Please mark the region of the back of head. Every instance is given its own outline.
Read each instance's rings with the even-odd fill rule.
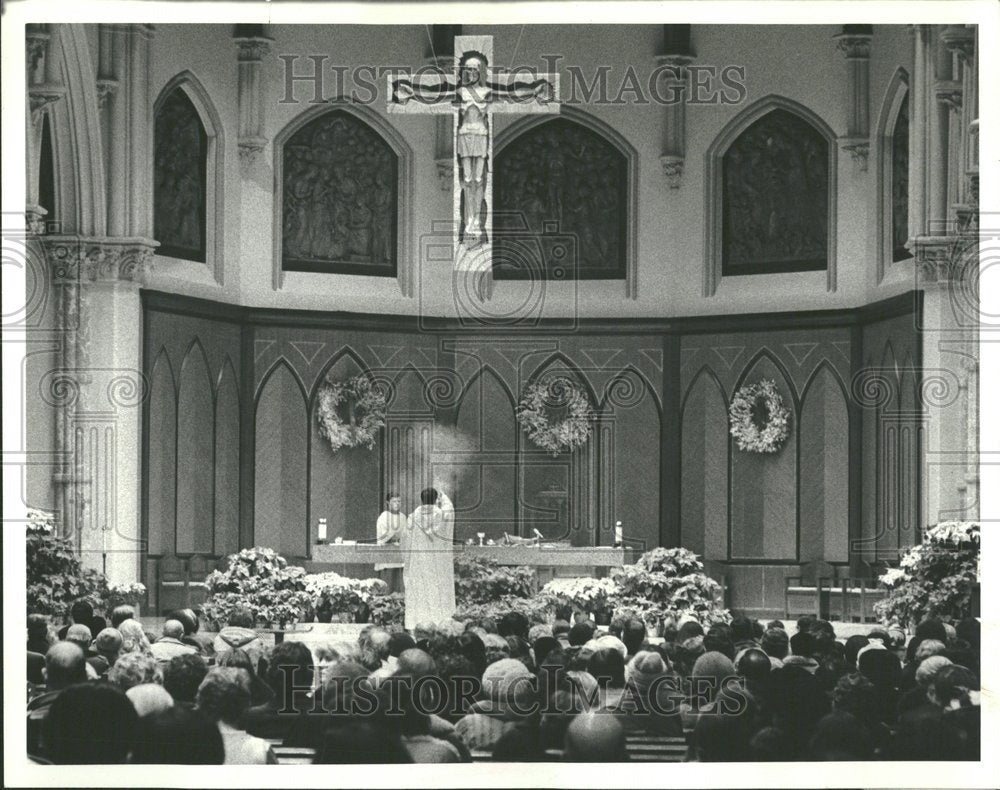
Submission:
[[[162,683],[162,669],[153,657],[142,653],[128,653],[120,656],[108,672],[108,681],[124,692],[135,686],[148,683]]]
[[[677,634],[676,639],[678,643],[682,643],[688,639],[695,637],[703,637],[706,633],[700,623],[694,620],[689,620],[679,625],[677,629]]]
[[[869,643],[869,638],[859,634],[854,634],[845,641],[845,664],[850,669],[856,668],[857,663],[857,656],[859,651]]]
[[[280,696],[283,692],[287,695],[284,699],[279,696],[279,704],[283,706],[291,701],[291,692],[293,688],[299,689],[311,687],[313,680],[313,658],[309,647],[304,643],[287,641],[275,646],[269,657],[266,680],[269,686]]]
[[[90,644],[93,637],[89,626],[81,623],[73,623],[67,630],[65,640],[79,645],[85,650]]]
[[[545,760],[545,754],[541,739],[537,730],[526,726],[517,726],[506,731],[500,738],[493,747],[492,754],[494,762],[533,762]]]
[[[423,505],[433,505],[438,501],[439,495],[437,489],[430,487],[422,490],[420,494],[420,500]]]
[[[400,739],[398,734],[377,725],[373,722],[353,720],[349,722],[336,723],[326,729],[320,746],[316,753],[314,764],[388,764],[413,763],[412,758]]]
[[[736,676],[736,669],[730,658],[716,651],[710,651],[699,657],[695,662],[691,672],[691,677],[694,689],[699,698],[704,698],[704,701],[710,702],[714,700],[715,696],[726,684],[727,680]]]
[[[250,679],[248,673],[244,670],[225,667],[215,667],[208,672],[199,687],[196,697],[197,707],[206,716],[214,721],[222,721],[232,726],[240,726],[250,704]]]
[[[766,653],[759,649],[749,649],[744,652],[737,665],[737,671],[752,684],[760,684],[767,680],[772,668],[771,661]]]
[[[645,623],[636,618],[631,618],[624,623],[622,629],[621,640],[626,646],[629,655],[634,655],[639,649],[646,637],[646,630]]]
[[[173,697],[159,684],[148,683],[134,686],[128,689],[126,694],[140,718],[147,715],[169,709],[173,706]]]
[[[388,648],[389,655],[397,658],[406,650],[415,647],[415,642],[412,637],[404,631],[390,633]]]
[[[788,655],[789,643],[789,637],[783,628],[768,628],[764,633],[761,639],[761,647],[767,655],[779,659],[783,659]]]
[[[123,764],[131,750],[138,719],[135,709],[124,693],[108,684],[84,683],[67,687],[53,701],[44,725],[49,758],[56,764]]]
[[[497,624],[497,631],[499,635],[504,637],[517,636],[525,640],[528,640],[528,633],[530,626],[529,620],[523,613],[512,611],[503,615]]]
[[[814,638],[812,632],[805,630],[801,630],[791,636],[789,640],[792,654],[799,656],[811,656],[814,651]]]
[[[135,612],[134,607],[127,605],[119,605],[113,609],[110,616],[111,625],[118,629],[122,622],[127,620],[131,620],[135,618]]]
[[[532,651],[534,655],[536,666],[540,667],[551,652],[560,648],[560,644],[556,638],[550,635],[544,635],[537,638],[532,645]]]
[[[580,646],[584,644],[593,637],[594,630],[588,622],[581,622],[573,625],[569,632],[568,640],[570,645],[575,646]]]
[[[754,640],[754,624],[752,620],[744,615],[738,615],[732,618],[730,625],[732,632],[732,638],[735,643],[750,641]]]
[[[172,612],[169,616],[169,620],[176,620],[182,624],[184,635],[190,635],[198,632],[200,625],[199,617],[192,608],[186,608]]]
[[[222,736],[217,726],[199,711],[184,707],[175,706],[143,717],[138,724],[137,733],[130,762],[134,764],[180,764],[197,765],[222,764],[225,756]]]
[[[810,743],[809,750],[813,758],[818,761],[833,760],[851,760],[858,761],[872,759],[874,743],[870,732],[863,722],[850,713],[840,710],[835,710],[821,718],[816,725],[814,734]]]
[[[207,662],[198,653],[191,653],[173,657],[163,670],[163,685],[176,702],[194,703],[198,688],[208,671]]]
[[[553,622],[552,629],[552,635],[558,638],[563,635],[569,636],[568,635],[573,627],[568,620],[558,619]]]
[[[436,670],[435,660],[425,651],[418,648],[410,648],[399,655],[396,674],[405,675],[416,679],[433,674]]]
[[[612,716],[586,711],[575,716],[567,728],[565,744],[564,759],[570,762],[620,762],[628,760],[625,732],[621,724]]]
[[[699,762],[729,762],[746,760],[749,750],[749,734],[739,718],[721,713],[710,713],[699,717],[695,725],[692,741],[692,748]]]
[[[923,660],[918,667],[915,674],[916,683],[924,688],[929,688],[938,672],[947,666],[951,666],[953,662],[947,657],[940,655],[934,655]]]
[[[914,655],[914,659],[918,664],[927,658],[944,653],[946,649],[945,643],[936,639],[925,639],[920,644],[915,651]]]
[[[93,618],[94,612],[92,604],[86,600],[78,600],[73,603],[70,610],[70,616],[73,622],[89,626]]]
[[[956,625],[956,637],[968,643],[974,652],[978,652],[980,645],[980,622],[975,618],[970,617],[962,620]]]
[[[552,637],[554,634],[551,626],[543,623],[538,623],[531,625],[528,631],[528,642],[533,643],[538,639],[544,636]]]
[[[964,707],[973,704],[973,692],[980,691],[980,681],[968,668],[956,665],[942,667],[934,676],[929,688],[929,695],[934,703],[946,710],[953,707]]]
[[[324,710],[331,713],[347,715],[355,712],[355,701],[357,692],[371,688],[368,681],[369,673],[368,669],[359,663],[348,661],[342,661],[325,668],[323,673],[322,704]]]
[[[899,688],[902,672],[902,668],[896,655],[891,651],[883,649],[868,649],[859,652],[858,661],[858,670],[878,687],[889,689]]]
[[[812,623],[818,619],[814,613],[800,616],[797,620],[796,627],[797,632],[808,631]]]
[[[731,635],[731,631],[718,626],[713,626],[706,634],[703,641],[706,652],[717,652],[723,654],[732,661],[735,657],[735,647]]]
[[[227,624],[232,627],[238,627],[252,629],[255,625],[255,618],[253,614],[248,608],[238,609],[233,611],[228,619]]]
[[[169,619],[163,624],[162,635],[167,638],[181,639],[185,633],[183,624],[179,620]]]
[[[42,614],[29,614],[27,618],[27,630],[29,637],[37,638],[46,636],[49,628],[49,621],[47,616]]]
[[[602,648],[595,651],[587,663],[587,670],[598,682],[601,687],[620,688],[624,686],[624,661],[620,652],[612,648]]]
[[[816,722],[830,710],[830,701],[819,680],[812,674],[798,666],[785,666],[772,672],[769,679],[768,704],[774,718],[773,723],[784,730],[795,743],[798,749],[805,748]],[[795,755],[790,755],[788,759],[794,759]]]
[[[45,656],[45,665],[46,683],[51,690],[61,689],[74,684],[83,682],[87,680],[85,655],[81,647],[73,642],[58,642],[50,647]]]

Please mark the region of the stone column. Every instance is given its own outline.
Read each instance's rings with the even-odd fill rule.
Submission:
[[[64,533],[75,540],[85,566],[105,571],[112,582],[136,581],[139,577],[140,533],[141,408],[147,389],[141,370],[141,311],[139,289],[157,242],[144,238],[92,238],[51,235],[40,238],[52,279],[57,305],[57,327],[61,334],[60,365],[43,379],[42,394],[56,411],[56,451],[61,463],[55,474],[56,499]]]
[[[664,25],[662,51],[656,56],[657,70],[668,78],[667,93],[661,92],[668,100],[665,106],[664,137],[660,163],[670,189],[678,189],[682,183],[686,152],[686,105],[688,98],[688,66],[695,56],[690,39],[690,25]]]
[[[270,52],[273,39],[265,35],[264,25],[237,25],[234,37],[238,50],[238,85],[239,107],[238,145],[241,163],[251,164],[264,148],[267,142],[264,132],[264,81],[262,75],[263,58]]]
[[[868,158],[870,146],[869,131],[869,84],[870,50],[872,35],[872,25],[844,25],[842,32],[836,36],[837,48],[845,53],[848,65],[849,98],[847,124],[847,135],[840,140],[841,148],[850,153],[860,172],[867,172]]]

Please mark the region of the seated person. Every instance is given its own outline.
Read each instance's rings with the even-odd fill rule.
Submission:
[[[224,765],[251,765],[276,764],[276,758],[267,740],[249,735],[243,728],[250,701],[250,689],[249,678],[245,670],[217,667],[209,671],[199,687],[196,699],[197,709],[216,724],[224,742]]]

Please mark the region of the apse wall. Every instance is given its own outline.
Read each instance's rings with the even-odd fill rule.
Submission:
[[[143,532],[152,558],[194,554],[218,557],[245,545],[271,545],[296,562],[309,560],[319,518],[327,519],[328,539],[371,540],[388,491],[399,492],[408,511],[417,505],[420,489],[441,479],[454,496],[458,540],[534,532],[579,545],[609,545],[615,522],[622,520],[627,544],[638,551],[659,545],[683,545],[724,566],[734,608],[774,612],[787,576],[811,561],[829,562],[845,575],[861,561],[885,558],[918,539],[920,415],[912,409],[919,372],[915,326],[920,301],[914,293],[860,310],[644,322],[587,321],[571,330],[543,325],[529,333],[466,331],[449,322],[404,322],[375,315],[244,309],[146,291],[144,365],[150,392],[144,416]],[[570,378],[586,392],[594,411],[591,439],[575,453],[553,456],[530,443],[516,421],[515,408],[527,383],[552,374]],[[344,382],[360,373],[369,376],[387,391],[387,423],[372,447],[332,449],[318,428],[317,395],[324,378]],[[790,435],[780,451],[768,456],[739,451],[728,433],[728,406],[740,385],[773,379],[791,413]]]

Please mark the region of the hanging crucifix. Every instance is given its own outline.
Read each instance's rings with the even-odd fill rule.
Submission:
[[[456,66],[454,73],[398,77],[388,76],[388,111],[392,113],[432,114],[451,113],[455,115],[453,152],[457,161],[453,169],[455,269],[487,273],[492,265],[492,173],[493,113],[525,114],[558,113],[558,75],[539,74],[525,80],[523,73],[511,73],[492,68],[492,36],[456,36],[454,47]]]

